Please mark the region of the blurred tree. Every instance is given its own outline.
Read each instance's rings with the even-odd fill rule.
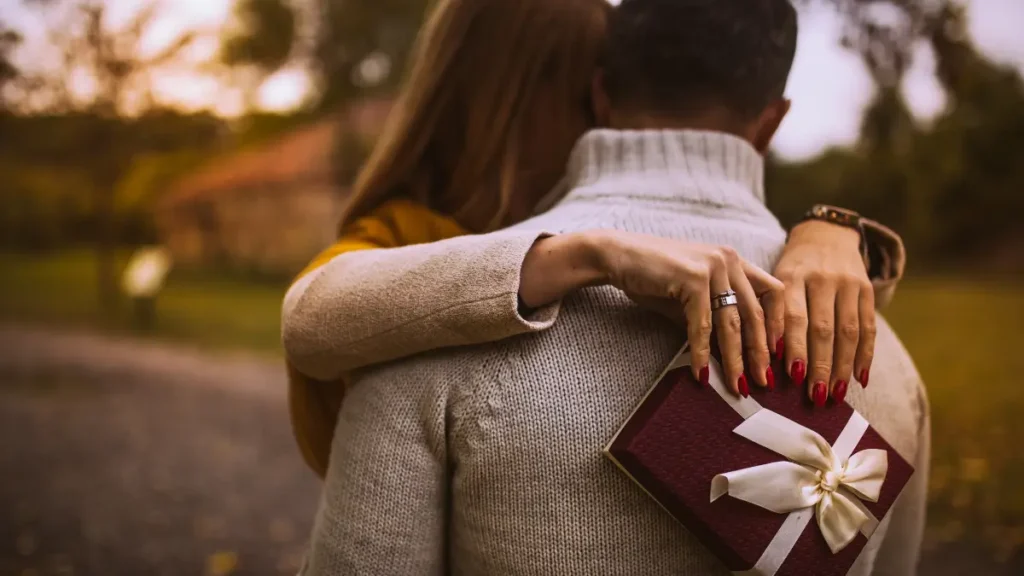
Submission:
[[[10,83],[20,76],[20,72],[12,61],[12,55],[15,49],[20,43],[22,39],[20,34],[15,30],[8,28],[2,20],[0,20],[0,114],[7,112],[7,104],[6,89],[9,83]]]
[[[343,104],[364,96],[390,92],[397,86],[430,0],[312,0],[312,6],[281,0],[235,0],[235,27],[222,37],[221,61],[232,67],[247,70],[252,82],[258,82],[279,69],[300,52],[317,78],[319,111],[333,111]],[[311,8],[309,17],[312,40],[309,47],[303,46],[305,38],[299,33],[299,17],[304,8]]]
[[[827,201],[849,206],[893,225],[903,236],[913,254],[912,263],[968,264],[1024,271],[1024,233],[1017,222],[1024,204],[1024,86],[1017,69],[996,64],[978,52],[968,36],[964,6],[953,0],[818,0],[837,8],[845,21],[844,44],[860,56],[877,89],[864,114],[858,144],[850,150],[833,150],[814,160],[790,165],[769,164],[769,204],[782,220],[791,222],[810,201]],[[936,55],[936,74],[947,95],[946,108],[925,126],[914,119],[902,95],[903,78],[911,63],[911,54],[926,43]]]
[[[154,54],[148,55],[142,50],[142,39],[152,26],[160,7],[158,3],[145,4],[124,26],[112,28],[107,17],[107,4],[99,0],[78,0],[72,4],[61,6],[70,19],[66,21],[48,18],[50,40],[60,55],[61,68],[47,79],[53,93],[62,96],[48,103],[57,112],[76,110],[81,112],[79,125],[89,145],[78,150],[75,162],[88,167],[97,234],[96,241],[100,304],[109,310],[116,301],[118,292],[114,249],[117,234],[114,213],[116,183],[130,166],[134,155],[148,148],[159,148],[165,144],[159,138],[140,141],[124,116],[129,107],[144,110],[154,107],[148,80],[154,71],[178,58],[182,51],[192,43],[196,34],[189,32],[181,34]],[[90,80],[90,88],[72,87],[75,78]]]
[[[371,2],[351,0],[319,0],[320,13],[316,36],[313,60],[321,91],[320,108],[333,111],[339,105],[359,97],[391,91],[397,86],[407,65],[408,57],[431,0],[375,0]]]
[[[933,238],[936,251],[964,256],[991,255],[1003,249],[1007,264],[1024,271],[1024,256],[1019,250],[1024,244],[1024,236],[1019,225],[1019,216],[1024,209],[1024,129],[1024,83],[1016,69],[996,64],[979,53],[967,34],[965,11],[959,5],[948,5],[934,16],[929,31],[929,40],[937,58],[937,76],[949,96],[946,110],[936,121],[929,140],[918,145],[917,167],[921,174],[919,180],[936,189],[935,200],[931,210],[933,222],[941,223],[942,231]]]
[[[296,12],[287,0],[237,0],[234,9],[233,25],[222,35],[220,61],[232,70],[236,83],[242,87],[247,109],[253,109],[258,89],[266,78],[278,70],[288,62],[296,42]]]

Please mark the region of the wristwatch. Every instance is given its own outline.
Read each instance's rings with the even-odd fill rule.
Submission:
[[[842,208],[823,204],[819,204],[814,206],[801,218],[800,223],[812,220],[825,222],[848,228],[856,231],[860,238],[859,250],[864,261],[866,268],[870,270],[870,260],[869,247],[861,215],[856,212]]]

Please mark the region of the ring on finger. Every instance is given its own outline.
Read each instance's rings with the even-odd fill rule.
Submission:
[[[725,307],[738,305],[738,299],[736,294],[733,290],[729,290],[711,298],[711,308],[713,312]]]

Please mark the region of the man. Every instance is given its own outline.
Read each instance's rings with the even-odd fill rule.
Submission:
[[[683,335],[612,288],[593,288],[566,299],[558,322],[548,331],[483,346],[427,354],[370,370],[350,392],[341,414],[332,461],[344,462],[330,469],[306,573],[322,574],[621,575],[728,574],[724,567],[683,528],[603,458],[600,451],[683,343]],[[745,259],[769,269],[782,248],[786,235],[764,205],[762,156],[790,104],[782,96],[795,49],[796,13],[786,0],[624,0],[611,20],[607,63],[594,92],[595,112],[613,129],[592,131],[579,141],[566,175],[573,189],[554,209],[515,228],[564,231],[604,228],[731,246]],[[854,570],[855,574],[913,574],[921,536],[928,451],[928,412],[919,376],[890,328],[879,325],[872,388],[851,390],[847,398],[918,471]]]

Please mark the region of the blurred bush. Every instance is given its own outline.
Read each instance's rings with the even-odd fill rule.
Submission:
[[[20,249],[37,250],[53,248],[81,241],[87,236],[90,227],[91,211],[88,200],[88,180],[73,171],[64,171],[43,165],[16,165],[0,160],[0,244]]]

